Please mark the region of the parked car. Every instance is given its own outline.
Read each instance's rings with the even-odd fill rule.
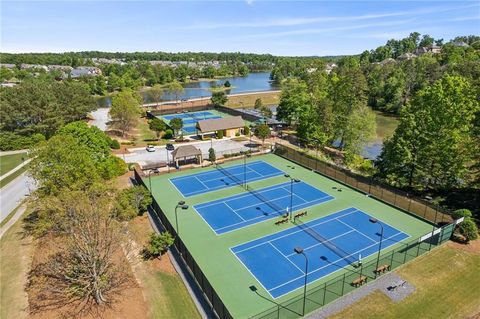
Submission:
[[[169,151],[173,151],[175,149],[173,145],[171,144],[166,144],[166,149]]]
[[[146,147],[146,151],[149,152],[155,152],[155,147],[153,145],[149,145]]]

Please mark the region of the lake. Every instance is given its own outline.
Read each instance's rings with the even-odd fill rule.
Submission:
[[[200,81],[183,84],[185,90],[183,94],[178,97],[181,99],[185,99],[205,97],[209,97],[213,93],[209,90],[213,87],[222,86],[227,80],[231,83],[232,88],[225,91],[226,94],[231,94],[261,91],[266,91],[280,89],[275,84],[271,83],[269,78],[270,74],[269,72],[258,72],[256,73],[251,73],[244,77],[227,77],[215,80],[216,81]],[[101,97],[97,99],[97,105],[100,107],[109,107],[111,104],[111,99],[110,95],[105,97]],[[152,100],[148,93],[148,89],[140,92],[145,103],[157,102]],[[165,92],[161,99],[163,101],[175,100],[175,95],[172,95]]]
[[[217,86],[222,86],[228,80],[231,84],[233,88],[226,91],[227,94],[244,93],[249,92],[275,90],[280,88],[269,81],[270,72],[260,72],[258,73],[251,73],[245,77],[228,77],[212,81],[202,81],[187,83],[183,85],[185,89],[184,94],[180,96],[181,99],[190,98],[206,97],[211,96],[210,88]],[[377,124],[376,137],[364,147],[361,155],[366,158],[375,159],[380,155],[382,149],[384,137],[392,136],[398,124],[398,120],[396,117],[388,116],[380,112],[375,111]],[[111,97],[102,97],[97,99],[97,104],[101,107],[109,107],[111,104]],[[147,103],[153,102],[147,92],[140,92],[146,104]],[[174,100],[176,97],[165,93],[162,99],[163,101]]]

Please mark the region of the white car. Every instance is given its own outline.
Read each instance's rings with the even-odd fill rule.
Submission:
[[[155,152],[155,147],[153,145],[149,145],[146,147],[146,151],[149,152]]]

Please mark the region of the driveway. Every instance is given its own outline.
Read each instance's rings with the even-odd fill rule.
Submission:
[[[221,154],[230,153],[235,153],[241,151],[245,151],[249,149],[249,140],[240,142],[229,139],[223,139],[221,140],[203,141],[199,142],[189,143],[188,144],[199,148],[202,152],[204,159],[208,159],[208,151],[212,144],[218,158]],[[143,148],[139,148],[129,149],[130,154],[117,154],[117,156],[124,159],[128,163],[135,162],[141,165],[156,162],[167,162],[167,151],[164,146],[157,146],[155,152],[148,152]],[[175,148],[182,145],[186,145],[186,142],[181,144],[174,144]],[[168,151],[168,156],[170,160],[172,160],[171,151]]]

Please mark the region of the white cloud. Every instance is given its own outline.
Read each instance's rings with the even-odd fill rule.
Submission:
[[[418,8],[414,10],[381,13],[352,16],[329,16],[307,17],[287,17],[270,19],[257,21],[218,23],[203,23],[179,27],[178,29],[188,30],[193,29],[213,29],[236,28],[253,28],[276,27],[285,27],[305,25],[326,22],[344,22],[342,23],[367,20],[371,20],[405,16],[416,16],[441,12],[448,11],[457,10],[474,7],[478,7],[477,3],[472,5],[458,6],[457,7],[445,6]],[[247,4],[252,4],[253,0],[246,0]]]

